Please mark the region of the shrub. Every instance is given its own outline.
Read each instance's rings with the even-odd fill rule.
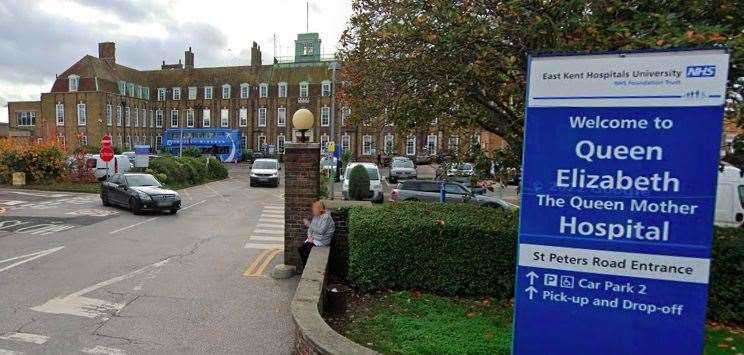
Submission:
[[[368,198],[370,189],[370,179],[367,171],[365,167],[361,165],[356,165],[351,171],[349,179],[349,192],[348,192],[350,200],[363,200]]]
[[[512,297],[517,227],[517,217],[511,212],[501,212],[473,205],[453,204],[395,203],[397,204],[374,208],[356,208],[350,210],[348,224],[349,236],[349,278],[354,286],[364,291],[383,288],[404,289],[415,288],[444,294],[487,295],[504,298]]]
[[[329,197],[329,189],[330,177],[326,171],[322,171],[320,174],[319,191],[319,196],[322,200]]]
[[[709,286],[709,301],[707,317],[712,320],[739,325],[744,325],[744,276],[744,230],[732,228],[716,228],[713,243],[711,271]]]
[[[157,173],[163,174],[167,176],[166,182],[169,184],[183,184],[187,183],[190,174],[178,162],[176,158],[172,157],[157,157],[159,158],[152,159],[149,164],[149,169],[150,169]]]
[[[208,176],[207,168],[206,163],[206,159],[201,157],[197,158],[183,156],[177,160],[183,164],[188,173],[188,179],[191,184],[199,184],[203,182]]]
[[[0,140],[0,165],[4,165],[12,172],[24,172],[29,182],[48,182],[53,181],[59,178],[63,175],[65,167],[65,154],[62,148],[53,143],[35,144],[32,145],[10,140]]]
[[[208,160],[207,172],[210,179],[223,179],[228,177],[228,173],[227,169],[221,161],[212,158]]]
[[[187,157],[198,158],[202,156],[201,150],[199,148],[192,147],[185,149],[182,153],[182,157]]]

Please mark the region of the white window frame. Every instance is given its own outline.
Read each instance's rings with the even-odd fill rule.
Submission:
[[[106,111],[106,120],[107,126],[112,126],[113,122],[113,107],[111,104],[107,104]]]
[[[384,136],[383,146],[383,150],[387,155],[388,142],[390,142],[390,148],[391,152],[395,152],[395,136],[389,133]]]
[[[57,103],[55,110],[56,124],[58,126],[64,126],[65,119],[64,110],[64,104],[60,102],[61,103]]]
[[[250,96],[250,85],[247,83],[244,83],[240,84],[240,98],[245,99],[249,98]]]
[[[130,148],[131,146],[131,137],[132,136],[128,135],[126,137],[126,143],[125,141],[126,148]]]
[[[344,152],[350,150],[351,146],[351,137],[348,133],[344,133],[341,137],[341,145],[342,149]]]
[[[307,81],[303,81],[299,83],[299,97],[304,98],[309,97],[309,84]]]
[[[202,126],[205,127],[211,127],[211,110],[208,108],[204,108],[203,111]]]
[[[231,97],[231,86],[228,84],[224,84],[223,86],[222,84],[221,91],[222,99],[230,99]]]
[[[181,99],[181,88],[179,87],[173,87],[172,90],[172,100],[173,100],[177,101]]]
[[[73,74],[68,76],[68,91],[71,92],[77,92],[79,89],[80,76]]]
[[[268,92],[269,87],[267,83],[260,83],[259,86],[259,97],[262,98],[268,98],[269,94]]]
[[[149,110],[150,122],[150,126],[151,128],[154,127],[155,119],[154,112],[155,111],[151,109]]]
[[[134,112],[134,127],[139,127],[139,109],[136,107],[135,106],[133,110]]]
[[[188,87],[188,100],[196,100],[197,96],[197,87]]]
[[[162,146],[162,136],[160,135],[156,135],[155,138],[155,145],[156,149]]]
[[[213,99],[213,87],[211,86],[205,86],[204,89],[204,99],[209,99],[209,100]]]
[[[257,150],[262,151],[263,151],[263,148],[266,144],[266,137],[264,133],[260,133],[257,137]]]
[[[222,108],[220,111],[220,123],[221,127],[229,127],[229,109],[225,108]]]
[[[179,113],[177,109],[173,109],[171,110],[170,121],[170,127],[179,127],[179,116],[178,118]],[[174,123],[174,118],[175,120],[175,126]]]
[[[326,154],[327,152],[327,147],[330,140],[330,138],[328,134],[327,133],[323,133],[320,137],[320,141],[321,151],[322,154]]]
[[[426,147],[429,155],[435,154],[433,155],[437,154],[438,146],[438,136],[435,134],[431,134],[427,136],[427,142]]]
[[[166,89],[164,88],[158,88],[158,101],[165,101],[166,99]]]
[[[278,92],[278,97],[284,97],[286,98],[288,93],[287,84],[286,82],[281,82],[277,84]]]
[[[261,107],[259,108],[258,109],[257,122],[257,126],[260,127],[266,127],[267,123],[267,110],[265,107]]]
[[[116,125],[117,127],[121,127],[122,126],[123,114],[123,109],[121,105],[117,105],[116,120]]]
[[[416,152],[416,137],[414,136],[409,136],[406,141],[406,152],[405,152],[407,156],[415,156]],[[411,149],[409,151],[409,148],[413,148]],[[410,144],[411,146],[408,145]]]
[[[142,123],[142,127],[147,127],[147,112],[146,108],[143,107],[141,111]]]
[[[331,81],[329,80],[325,80],[321,82],[321,96],[326,97],[332,96],[331,95],[332,91],[331,85]]]
[[[158,128],[162,128],[163,125],[164,113],[162,109],[157,109],[155,115],[155,126]]]
[[[362,155],[363,155],[367,156],[372,155],[372,138],[374,138],[370,135],[366,134],[362,136]]]
[[[286,138],[283,133],[282,133],[277,136],[277,150],[278,154],[284,154],[285,152],[285,148]]]
[[[326,106],[322,106],[324,107],[321,107],[320,122],[321,127],[326,127],[330,126],[330,107]]]
[[[195,118],[194,110],[193,108],[189,108],[186,112],[186,127],[192,128],[193,126],[194,128]]]
[[[247,126],[248,116],[247,118],[248,110],[245,108],[240,108],[239,111],[239,126],[241,127],[245,127]]]
[[[80,145],[83,146],[88,146],[88,142],[87,135],[83,134],[81,134],[80,137]]]
[[[126,107],[125,108],[125,126],[130,127],[131,127],[131,108],[132,107],[128,106]]]
[[[286,110],[288,110],[284,107],[279,107],[277,110],[277,126],[280,127],[285,127],[286,125]]]
[[[351,109],[349,108],[343,107],[341,113],[341,125],[346,127],[347,121],[351,113]]]
[[[35,111],[31,111],[25,112],[17,112],[17,115],[16,122],[19,127],[30,127],[35,126],[35,122],[37,113]]]

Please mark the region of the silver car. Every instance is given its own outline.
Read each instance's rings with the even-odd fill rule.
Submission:
[[[498,208],[512,210],[517,206],[495,197],[476,194],[459,182],[441,181],[414,180],[401,182],[391,193],[391,202],[404,201],[439,202],[440,200],[442,184],[444,183],[445,203],[468,203],[488,207]]]
[[[417,171],[415,166],[412,160],[408,158],[402,157],[395,157],[392,161],[390,167],[388,177],[388,181],[392,183],[405,179],[417,179]]]

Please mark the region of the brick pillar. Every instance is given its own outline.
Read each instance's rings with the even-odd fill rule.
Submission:
[[[316,143],[286,143],[283,161],[285,172],[285,213],[284,264],[295,266],[298,272],[301,272],[300,261],[296,248],[299,241],[304,240],[304,233],[305,229],[302,223],[302,218],[312,218],[311,204],[319,198],[320,168],[320,145]]]

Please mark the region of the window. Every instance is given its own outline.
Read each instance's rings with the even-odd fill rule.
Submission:
[[[130,135],[127,135],[126,138],[126,146],[127,148],[131,147],[131,139]]]
[[[80,77],[76,75],[72,75],[68,76],[68,88],[69,92],[74,92],[78,91],[79,87],[79,81]]]
[[[134,92],[135,87],[133,83],[127,83],[127,95],[130,96],[134,96],[135,93]]]
[[[61,102],[56,105],[56,125],[59,126],[64,126],[64,106]]]
[[[258,150],[263,151],[264,147],[266,143],[266,138],[262,132],[257,138],[257,148]]]
[[[351,112],[350,108],[342,108],[342,112],[341,123],[342,126],[345,126],[347,122],[347,120],[350,116]]]
[[[203,112],[203,127],[210,127],[211,121],[210,113],[210,109],[204,109]]]
[[[107,126],[112,126],[113,120],[113,108],[111,104],[108,104],[106,107],[106,122]]]
[[[258,109],[258,126],[261,127],[266,127],[266,123],[267,119],[266,114],[266,108],[262,108],[264,107]]]
[[[394,144],[394,135],[392,134],[386,134],[384,138],[384,151],[386,155],[391,155],[393,154],[395,149]]]
[[[136,87],[136,91],[137,95],[136,96],[141,99],[142,97],[143,92],[142,90],[142,86],[138,85]]]
[[[155,120],[155,126],[159,128],[163,126],[163,111],[159,109],[159,110],[156,111]]]
[[[363,136],[362,153],[364,155],[371,155],[372,153],[372,136],[370,135],[365,135]]]
[[[148,100],[150,99],[149,91],[149,87],[143,87],[143,97],[141,98]]]
[[[342,150],[343,152],[351,150],[350,149],[351,144],[350,143],[351,139],[350,135],[347,134],[349,133],[344,133],[344,134],[341,138],[341,144]]]
[[[57,140],[63,147],[66,145],[66,141],[65,136],[63,132],[59,132],[57,136]]]
[[[119,128],[122,124],[122,114],[123,116],[122,106],[118,105],[120,106],[117,106],[117,113],[116,126],[119,126]]]
[[[250,87],[249,84],[245,83],[242,83],[240,86],[240,98],[248,98],[249,96],[249,91]]]
[[[159,135],[158,134],[155,138],[155,142],[156,148],[160,148],[162,144],[162,137]]]
[[[185,112],[187,113],[186,119],[186,123],[187,127],[194,127],[194,111],[193,109],[189,109]]]
[[[204,99],[212,99],[213,93],[213,87],[209,86],[205,87],[204,88]]]
[[[239,109],[239,126],[244,127],[248,126],[247,125],[247,109],[243,108]]]
[[[230,99],[230,90],[231,88],[229,84],[224,84],[222,87],[222,99]]]
[[[437,154],[437,135],[432,134],[427,137],[427,148],[428,154]]]
[[[147,110],[144,108],[143,107],[141,111],[142,127],[147,127]]]
[[[444,188],[445,192],[445,193],[450,194],[464,195],[468,193],[468,191],[461,186],[456,184],[447,183]]]
[[[125,110],[125,125],[128,127],[132,126],[131,125],[131,109],[130,107],[126,107]]]
[[[448,149],[453,151],[457,151],[459,146],[459,137],[449,137],[448,142]]]
[[[154,127],[154,122],[155,120],[154,115],[154,111],[152,110],[149,111],[150,121],[150,127]]]
[[[221,109],[221,117],[220,121],[221,123],[221,127],[228,127],[229,125],[229,110],[225,108]]]
[[[17,125],[20,126],[34,126],[37,112],[17,112]]]
[[[117,137],[117,147],[122,148],[122,136],[119,134]]]
[[[406,155],[412,156],[411,155],[416,155],[416,137],[414,136],[409,136],[406,142]]]
[[[181,98],[181,88],[179,87],[176,87],[172,88],[172,99],[175,100],[180,100]]]
[[[196,100],[197,92],[197,87],[189,87],[188,90],[188,100]]]
[[[330,124],[330,108],[326,106],[325,106],[321,108],[320,123],[321,127],[328,127]]]
[[[82,146],[87,146],[88,144],[88,140],[86,135],[85,134],[81,134],[79,138],[81,147]]]
[[[435,117],[431,122],[432,127],[433,126],[437,125],[438,121],[438,118]]]
[[[139,110],[136,106],[134,109],[134,127],[139,127]]]
[[[312,55],[314,52],[313,46],[312,42],[306,42],[304,43],[303,44],[303,55]]]
[[[326,80],[321,83],[321,96],[328,97],[326,96],[331,96],[331,82],[327,80]]]
[[[125,95],[126,93],[126,82],[124,81],[118,81],[118,86],[119,94],[121,95]]]
[[[137,145],[139,144],[139,137],[140,136],[136,135],[134,137],[134,144]]]
[[[277,152],[280,154],[284,154],[285,152],[285,136],[282,134],[280,134],[277,138]]]
[[[300,82],[299,87],[299,97],[308,97],[308,86],[309,86],[308,82]]]
[[[278,97],[287,97],[287,83],[285,82],[282,82],[278,83]]]
[[[282,107],[281,107],[277,109],[277,126],[281,127],[285,127],[286,125],[286,108]]]
[[[165,101],[166,97],[166,89],[164,88],[158,88],[158,101]]]
[[[268,84],[266,83],[261,83],[259,86],[259,97],[263,98],[267,98],[268,96]]]
[[[179,122],[178,121],[178,110],[174,109],[171,112],[171,127],[178,127]]]

